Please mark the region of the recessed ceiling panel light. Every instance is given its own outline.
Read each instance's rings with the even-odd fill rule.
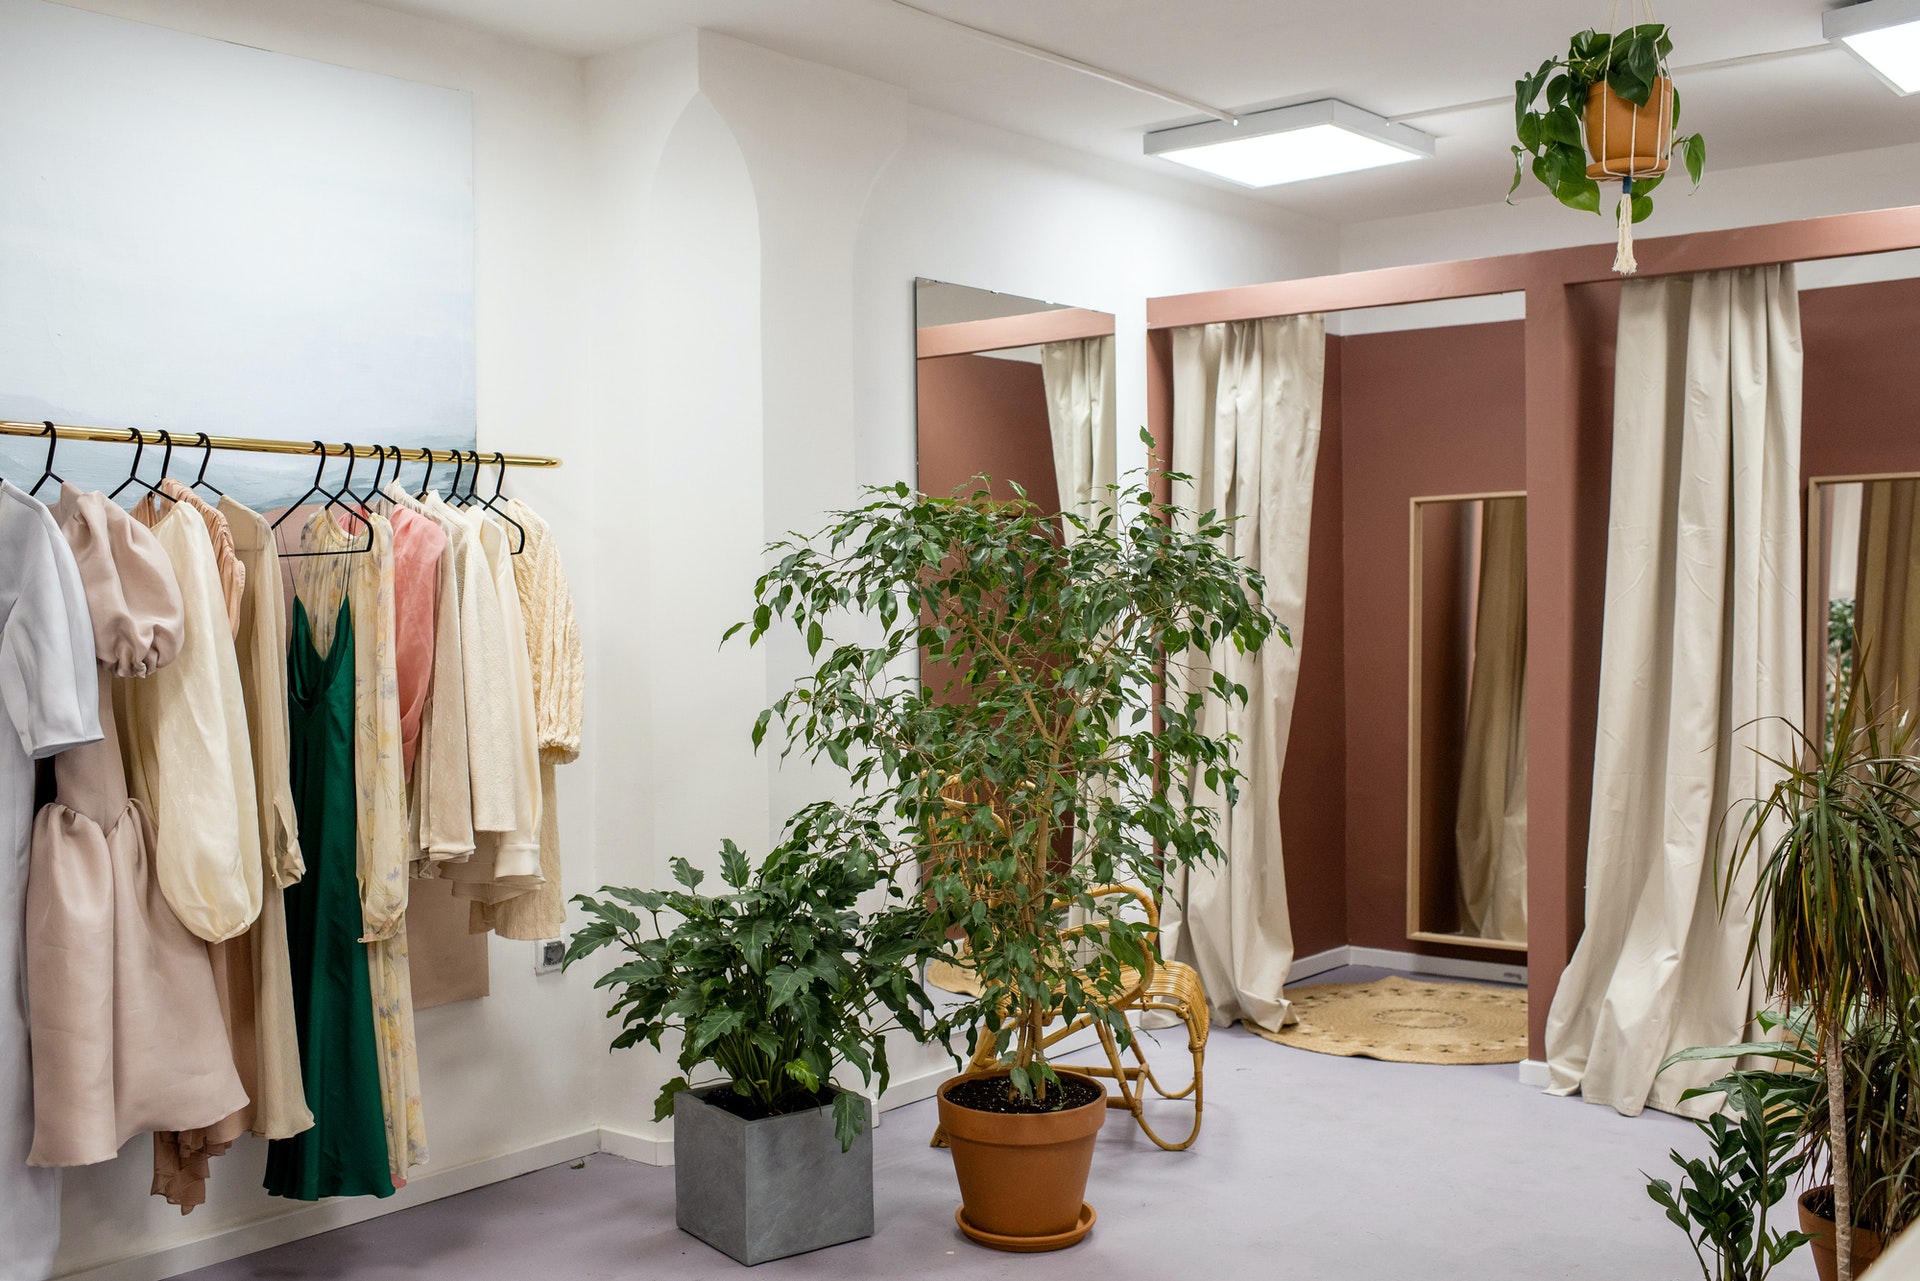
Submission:
[[[1829,41],[1838,41],[1873,69],[1888,85],[1903,95],[1920,92],[1920,0],[1869,0],[1823,14],[1823,33]]]
[[[1203,170],[1247,187],[1266,187],[1432,157],[1435,143],[1431,136],[1337,100],[1329,99],[1252,113],[1240,117],[1237,124],[1215,121],[1155,131],[1145,135],[1145,153]]]

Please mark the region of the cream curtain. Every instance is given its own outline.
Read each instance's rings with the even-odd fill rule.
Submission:
[[[1738,825],[1725,817],[1742,800],[1766,794],[1778,774],[1755,750],[1784,758],[1802,711],[1799,486],[1802,348],[1792,266],[1778,266],[1627,283],[1619,320],[1607,590],[1583,937],[1554,997],[1546,1034],[1553,1093],[1574,1092],[1633,1116],[1646,1106],[1701,1115],[1707,1099],[1679,1106],[1679,1094],[1714,1077],[1720,1064],[1683,1065],[1655,1077],[1661,1061],[1676,1049],[1744,1040],[1760,995],[1755,977],[1742,973],[1755,868],[1749,859],[1722,905],[1715,890]]]
[[[1173,331],[1173,470],[1194,479],[1174,489],[1175,502],[1197,513],[1213,509],[1235,519],[1233,551],[1266,578],[1267,603],[1301,643],[1314,472],[1319,443],[1325,350],[1324,321],[1316,315],[1193,327]],[[1206,732],[1230,731],[1239,737],[1240,802],[1222,815],[1217,834],[1226,856],[1222,862],[1172,878],[1162,919],[1165,954],[1193,965],[1201,976],[1217,1024],[1243,1019],[1273,1030],[1293,1020],[1283,989],[1293,957],[1277,801],[1299,668],[1299,650],[1275,640],[1254,657],[1217,651],[1213,660],[1250,693],[1245,706],[1209,704]],[[1188,682],[1210,682],[1213,668],[1192,654],[1186,671],[1172,677]]]
[[[1051,435],[1060,509],[1091,521],[1097,508],[1108,502],[1108,489],[1116,480],[1115,370],[1113,340],[1111,335],[1043,344],[1041,362]]]
[[[1526,745],[1525,722],[1526,623],[1526,511],[1524,498],[1485,499],[1472,664],[1455,833],[1458,858],[1462,933],[1475,937],[1520,942],[1526,939]]]
[[[1920,701],[1920,547],[1920,480],[1867,481],[1862,488],[1855,599],[1856,660],[1877,714],[1916,711]]]

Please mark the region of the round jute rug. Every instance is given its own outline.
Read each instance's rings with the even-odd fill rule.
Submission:
[[[1526,992],[1522,989],[1463,983],[1434,983],[1395,977],[1365,983],[1307,986],[1287,993],[1299,1022],[1276,1033],[1248,1024],[1248,1029],[1271,1041],[1329,1055],[1369,1057],[1386,1061],[1437,1064],[1487,1064],[1519,1062],[1525,1058],[1527,1046]]]

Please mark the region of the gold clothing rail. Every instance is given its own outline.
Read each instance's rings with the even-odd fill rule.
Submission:
[[[111,428],[53,423],[54,439],[142,445],[192,451],[207,449],[317,457],[395,458],[412,462],[457,463],[549,468],[561,466],[561,458],[471,450],[454,450],[223,436],[196,433],[170,433],[132,428]],[[47,422],[0,420],[0,436],[47,439]]]

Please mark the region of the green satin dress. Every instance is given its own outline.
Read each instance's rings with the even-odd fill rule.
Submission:
[[[392,1196],[366,946],[359,941],[363,932],[357,867],[354,744],[354,656],[350,608],[343,599],[329,653],[319,655],[304,604],[296,599],[288,654],[291,781],[306,872],[302,882],[284,891],[298,1038],[307,1102],[316,1120],[312,1130],[269,1144],[265,1188],[273,1195],[308,1201],[332,1196]]]

